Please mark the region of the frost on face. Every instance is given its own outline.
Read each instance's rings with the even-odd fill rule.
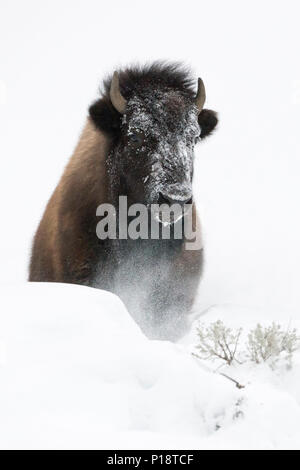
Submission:
[[[147,153],[147,160],[149,164],[149,175],[143,177],[143,182],[150,201],[155,203],[160,192],[179,202],[184,202],[192,197],[192,180],[194,149],[195,141],[199,138],[200,130],[198,123],[197,108],[178,92],[167,90],[147,90],[141,95],[135,95],[128,101],[126,115],[123,116],[123,131],[129,136],[142,133],[144,140],[142,147],[134,150],[137,158],[141,152]]]

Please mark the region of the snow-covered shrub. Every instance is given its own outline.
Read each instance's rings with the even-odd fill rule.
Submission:
[[[237,358],[239,341],[242,330],[242,328],[235,330],[225,326],[221,319],[207,326],[201,323],[200,322],[197,328],[197,332],[199,341],[196,347],[198,351],[198,357],[202,359],[207,359],[214,360],[218,359],[223,360],[230,366],[235,359],[238,362]]]
[[[247,356],[249,359],[257,364],[264,362],[268,363],[273,370],[276,366],[277,362],[281,359],[284,360],[288,368],[290,368],[292,364],[292,355],[299,347],[299,338],[296,329],[284,331],[280,325],[273,322],[271,326],[265,327],[259,324],[248,334],[248,340],[246,345],[247,351]]]
[[[248,333],[247,343],[242,346],[240,340],[242,328],[234,330],[224,325],[223,321],[219,320],[208,325],[199,322],[197,329],[198,341],[196,348],[198,352],[197,357],[203,360],[221,360],[230,365],[235,361],[239,363],[249,361],[258,364],[265,362],[274,370],[279,361],[288,368],[291,368],[293,353],[300,348],[300,340],[296,329],[290,330],[284,330],[282,326],[273,322],[270,326],[263,327],[260,323]]]

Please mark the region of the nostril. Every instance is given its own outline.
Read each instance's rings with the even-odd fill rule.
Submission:
[[[160,192],[159,194],[158,203],[159,204],[170,204],[170,199],[165,196]]]

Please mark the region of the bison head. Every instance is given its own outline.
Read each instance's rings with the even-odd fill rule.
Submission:
[[[195,144],[208,135],[217,124],[217,118],[214,112],[203,108],[205,100],[205,89],[202,80],[198,78],[198,89],[196,93],[192,90],[191,81],[182,70],[160,67],[156,65],[145,71],[136,71],[128,70],[119,74],[115,72],[112,78],[107,84],[107,95],[90,107],[90,115],[96,126],[113,137],[112,151],[110,155],[113,177],[118,180],[119,194],[127,194],[129,203],[158,204],[166,203],[183,205],[192,202],[192,188],[194,149]]]

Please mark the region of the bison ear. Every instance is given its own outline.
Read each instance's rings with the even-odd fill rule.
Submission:
[[[90,106],[89,110],[89,114],[96,127],[100,130],[112,136],[117,136],[120,132],[121,121],[122,115],[116,111],[109,100],[104,98],[98,100]]]
[[[198,118],[198,122],[201,130],[200,138],[202,139],[206,137],[213,131],[216,126],[218,122],[218,120],[217,113],[211,110],[206,109],[202,109],[202,110],[199,114]]]

